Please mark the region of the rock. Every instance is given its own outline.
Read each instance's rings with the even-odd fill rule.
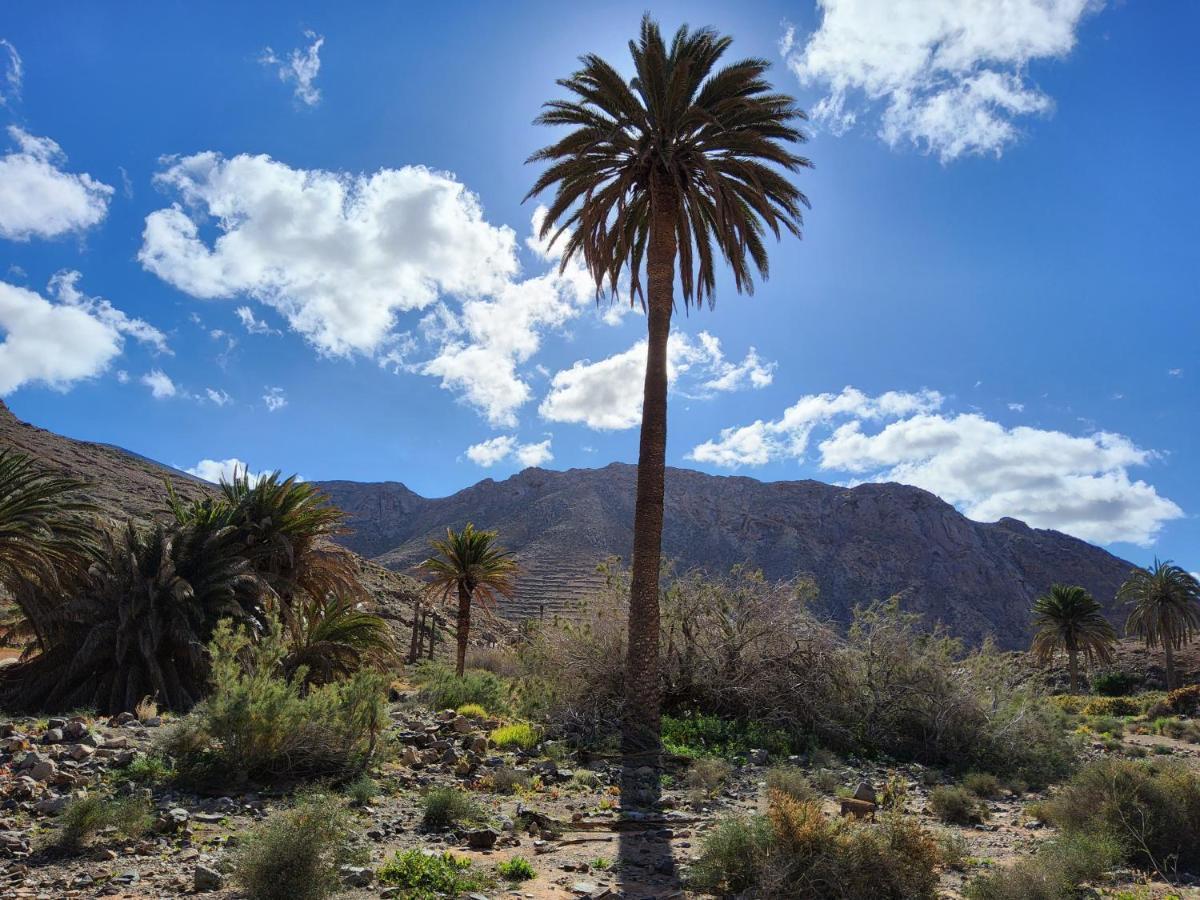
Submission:
[[[125,736],[106,739],[101,743],[100,748],[106,750],[126,750],[129,746],[129,738]]]
[[[767,750],[763,749],[751,749],[748,755],[748,760],[751,765],[760,766],[766,766],[769,762],[769,754]]]
[[[30,751],[23,756],[21,760],[14,767],[16,771],[21,771],[31,769],[38,764],[49,760],[49,757],[35,751]]]
[[[571,893],[583,897],[590,897],[594,894],[598,893],[601,889],[599,886],[591,882],[581,881],[573,884],[570,889]]]
[[[854,799],[871,803],[877,804],[877,796],[875,791],[871,785],[864,781],[859,783],[853,795]]]
[[[60,728],[51,728],[44,733],[42,740],[42,744],[55,744],[62,743],[64,739],[64,731]]]
[[[490,828],[484,828],[467,832],[462,836],[470,849],[483,850],[492,849],[500,835],[498,831]]]
[[[158,819],[155,825],[155,829],[160,832],[174,832],[186,827],[190,819],[190,815],[186,809],[177,807],[169,810]]]
[[[36,764],[28,770],[29,777],[37,781],[42,782],[48,781],[54,777],[58,771],[56,764],[52,761],[48,759],[44,759]]]
[[[362,888],[369,887],[373,881],[374,873],[370,868],[345,865],[341,867],[339,872],[345,885],[352,888]]]
[[[86,723],[80,720],[73,720],[65,724],[62,729],[64,737],[68,740],[75,741],[80,740],[83,735],[87,733],[88,729]]]
[[[224,876],[218,871],[203,864],[197,864],[193,877],[193,887],[196,892],[208,892],[221,890],[224,885]]]
[[[62,811],[70,800],[69,796],[47,796],[40,800],[35,806],[35,810],[40,813],[46,815],[55,815]]]
[[[89,758],[95,752],[93,748],[83,743],[79,743],[70,747],[68,751],[68,756],[75,761],[80,762]]]
[[[424,764],[421,754],[412,746],[405,746],[401,756],[401,760],[403,764],[412,767],[418,767]]]
[[[472,721],[464,716],[457,716],[451,723],[451,728],[455,733],[465,734],[471,732],[474,728]]]
[[[67,720],[65,718],[55,717],[48,718],[48,728],[53,730],[56,729],[62,730],[67,724]]]

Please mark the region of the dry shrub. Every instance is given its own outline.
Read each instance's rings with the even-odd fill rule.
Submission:
[[[1061,835],[1041,845],[1034,856],[1024,858],[1002,870],[976,878],[966,887],[965,896],[970,900],[1069,900],[1090,894],[1083,892],[1083,885],[1101,879],[1107,870],[1118,864],[1121,856],[1119,847],[1110,837],[1073,833]]]
[[[467,652],[466,663],[467,668],[486,671],[505,679],[514,679],[522,674],[523,669],[519,655],[514,649],[506,647],[469,647]]]
[[[707,758],[694,760],[688,771],[685,779],[687,787],[696,792],[708,796],[713,796],[723,787],[730,777],[732,769],[729,763],[721,759]]]

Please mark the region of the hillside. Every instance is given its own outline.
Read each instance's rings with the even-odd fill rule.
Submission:
[[[763,483],[750,478],[712,476],[688,470],[668,469],[664,550],[682,566],[724,570],[742,561],[761,568],[770,579],[810,573],[820,586],[822,610],[844,622],[855,604],[902,594],[907,606],[972,641],[992,633],[1004,647],[1018,647],[1027,641],[1029,601],[1056,580],[1084,585],[1119,618],[1111,599],[1132,565],[1086,542],[1053,531],[1034,529],[1009,518],[992,524],[971,521],[934,495],[911,486],[869,483],[848,489],[813,481]],[[460,526],[469,520],[481,527],[498,528],[526,570],[509,613],[523,616],[567,610],[598,581],[595,565],[609,555],[629,558],[636,467],[614,463],[602,469],[555,472],[532,468],[499,483],[488,478],[447,498],[425,499],[398,483],[322,482],[322,486],[350,516],[354,533],[344,538],[347,546],[396,570],[407,570],[427,554],[429,540],[449,525]]]

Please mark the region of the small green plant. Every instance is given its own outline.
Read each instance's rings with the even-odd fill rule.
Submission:
[[[174,776],[174,768],[171,762],[165,757],[159,754],[137,755],[130,764],[119,771],[122,778],[140,785],[149,785],[160,784],[168,781]]]
[[[1122,671],[1106,671],[1094,675],[1091,680],[1092,690],[1099,694],[1111,697],[1123,696],[1132,692],[1141,682],[1141,678],[1134,673]]]
[[[778,766],[769,770],[766,777],[766,787],[768,791],[779,791],[796,799],[803,800],[815,799],[816,794],[804,771],[794,766]]]
[[[753,889],[759,880],[761,868],[774,843],[775,837],[769,820],[763,816],[733,817],[721,819],[703,840],[700,857],[690,870],[690,886],[721,896],[736,896]]]
[[[463,791],[448,786],[431,789],[424,797],[422,823],[426,829],[444,829],[458,824],[478,822],[483,818],[482,812],[472,797]]]
[[[458,707],[456,711],[458,715],[470,718],[482,719],[487,718],[488,714],[485,708],[481,705],[477,703],[464,703]]]
[[[909,790],[909,782],[901,772],[891,771],[886,779],[880,792],[879,803],[884,809],[898,811],[902,811],[908,798]]]
[[[68,852],[77,851],[89,840],[104,829],[112,828],[117,835],[126,838],[138,838],[149,829],[152,820],[149,802],[142,797],[106,798],[95,795],[87,795],[71,801],[58,816],[59,830],[53,842],[55,848]]]
[[[594,790],[600,787],[602,783],[600,777],[594,772],[586,769],[576,770],[572,779],[572,784],[582,789],[590,790]]]
[[[532,865],[527,859],[521,856],[516,856],[497,864],[497,871],[505,879],[516,882],[531,880],[537,876]]]
[[[364,774],[345,785],[343,790],[352,805],[361,807],[369,804],[381,792],[378,783],[368,776]]]
[[[939,786],[930,793],[930,806],[935,814],[941,821],[951,824],[968,825],[980,822],[985,816],[985,811],[974,796],[961,786]]]
[[[589,868],[599,871],[604,871],[609,870],[612,866],[612,861],[605,857],[601,856],[592,860],[589,864]]]
[[[456,677],[452,669],[440,664],[426,662],[417,667],[414,673],[414,679],[418,686],[418,697],[427,705],[438,710],[455,709],[468,704],[475,704],[494,713],[502,713],[508,708],[507,699],[511,690],[507,681],[489,672],[480,670],[469,670],[461,677]]]
[[[729,757],[746,754],[752,749],[767,749],[772,755],[784,756],[792,752],[794,747],[786,732],[768,729],[757,723],[727,719],[712,715],[692,714],[679,718],[664,716],[662,720],[662,736],[664,749],[676,755],[690,757],[712,756]]]
[[[489,889],[492,885],[486,874],[475,869],[469,860],[456,857],[449,852],[437,853],[414,849],[403,852],[398,852],[377,871],[377,877],[382,884],[401,888],[402,892],[399,896],[405,900],[436,900]]]
[[[966,887],[965,896],[970,900],[1071,900],[1080,896],[1080,886],[1101,879],[1105,872],[1118,864],[1121,856],[1120,846],[1110,837],[1102,834],[1080,834],[1060,835],[1042,845],[1033,857],[1025,858],[1006,868],[976,878]]]
[[[973,772],[965,775],[962,779],[962,786],[969,792],[982,799],[992,799],[998,797],[1001,792],[1001,785],[999,780],[996,776],[989,773]]]
[[[959,832],[943,828],[937,839],[942,865],[951,870],[962,871],[967,867],[970,856],[968,843]]]
[[[294,807],[274,813],[248,833],[235,852],[232,861],[233,878],[251,900],[321,900],[337,892],[341,886],[338,870],[341,865],[361,860],[361,854],[355,851],[351,842],[351,817],[343,805],[330,795],[315,793],[302,796]]]
[[[731,774],[732,768],[725,760],[713,758],[700,758],[693,761],[686,775],[686,784],[689,789],[706,796],[713,796],[721,789],[728,780]]]
[[[493,792],[503,794],[511,794],[530,790],[533,785],[533,779],[529,773],[520,771],[506,766],[502,766],[495,769],[487,779]]]
[[[1095,716],[1088,718],[1087,723],[1088,730],[1098,735],[1106,736],[1113,739],[1119,738],[1124,735],[1125,724],[1122,719],[1111,716]]]
[[[532,749],[538,743],[539,735],[535,727],[527,723],[517,723],[496,728],[489,737],[493,745],[501,749],[507,749],[518,748],[524,750]]]

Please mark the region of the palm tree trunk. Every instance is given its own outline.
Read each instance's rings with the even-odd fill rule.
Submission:
[[[1073,643],[1068,643],[1067,649],[1068,653],[1070,694],[1076,694],[1078,689],[1078,677],[1077,652]]]
[[[457,636],[456,676],[463,677],[465,670],[465,661],[470,627],[472,592],[470,586],[464,583],[460,583],[458,589]]]
[[[675,226],[677,195],[672,185],[655,184],[652,189],[652,218],[647,259],[648,343],[637,476],[625,689],[626,703],[622,742],[624,752],[657,754],[660,748],[659,617],[659,587],[663,517],[667,415],[667,353],[673,302],[676,244]]]
[[[1169,641],[1163,641],[1164,650],[1167,686],[1168,691],[1176,688],[1176,679],[1173,647]]]
[[[414,598],[413,605],[413,613],[412,629],[410,641],[410,650],[408,658],[408,663],[414,663],[419,657],[420,624],[419,605],[419,601]]]

